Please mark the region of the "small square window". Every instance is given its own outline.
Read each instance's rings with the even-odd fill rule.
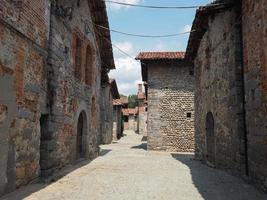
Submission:
[[[192,114],[191,113],[187,113],[187,118],[191,118],[192,116]]]

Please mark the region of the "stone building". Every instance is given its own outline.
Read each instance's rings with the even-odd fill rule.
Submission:
[[[124,130],[128,130],[129,128],[129,119],[128,104],[129,104],[128,99],[127,97],[122,97],[120,100],[120,101],[122,104],[123,121],[123,128]]]
[[[137,121],[138,117],[137,119],[138,112],[138,108],[128,108],[128,112],[129,116],[128,120],[129,126],[129,130],[133,130],[133,131],[137,132]]]
[[[143,90],[143,84],[139,84],[138,87],[138,92],[137,96],[138,104],[138,111],[137,118],[138,116],[137,123],[137,133],[144,136],[147,136],[147,102],[145,92]]]
[[[186,58],[194,63],[196,80],[195,109],[195,120],[196,157],[215,167],[226,170],[236,175],[244,176],[254,182],[261,188],[266,190],[267,186],[267,145],[266,141],[267,135],[267,112],[266,108],[267,98],[266,88],[267,82],[267,53],[266,49],[267,39],[266,26],[267,28],[267,5],[265,0],[253,1],[249,0],[237,1],[225,0],[215,1],[216,5],[212,4],[198,9],[193,23],[192,30],[187,49]],[[218,5],[219,2],[224,5]]]
[[[113,138],[113,122],[114,118],[116,118],[119,113],[113,112],[114,109],[113,100],[121,98],[120,97],[115,79],[110,79],[108,84],[102,86],[101,93],[102,98],[102,102],[100,107],[101,113],[101,132],[102,138],[101,143],[104,144],[109,144],[112,142]],[[119,109],[118,112],[120,111]]]
[[[0,130],[0,195],[13,190],[17,187],[24,185],[37,179],[41,176],[47,176],[66,165],[74,163],[81,159],[94,159],[98,154],[98,145],[101,137],[100,132],[100,117],[99,113],[101,100],[100,96],[101,84],[108,82],[107,75],[109,70],[115,68],[110,40],[109,32],[92,25],[97,24],[108,27],[108,20],[104,1],[96,0],[82,0],[78,1],[66,0],[59,0],[55,1],[45,0],[40,1],[30,0],[26,1],[20,0],[15,1],[1,0],[0,9]]]
[[[121,99],[114,99],[113,102],[113,140],[117,140],[121,138],[123,135],[123,116],[122,109],[123,103],[122,105]]]
[[[247,138],[246,136],[248,150],[247,154],[248,158],[248,171],[251,178],[258,186],[267,192],[267,117],[267,4],[266,0],[259,0],[255,1],[249,0],[242,0],[242,13],[243,53],[244,77],[246,118]]]
[[[162,150],[169,151],[190,152],[194,152],[194,78],[192,69],[192,65],[184,60],[184,52],[145,52],[139,54],[136,59],[141,60],[142,70],[142,80],[147,83],[146,88],[147,93],[148,109],[147,132],[148,137],[147,142],[149,150]]]

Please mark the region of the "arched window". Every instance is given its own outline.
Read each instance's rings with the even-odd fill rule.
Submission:
[[[94,68],[95,63],[94,58],[95,58],[93,49],[92,49],[90,45],[88,45],[86,51],[86,58],[85,75],[85,82],[87,85],[92,86],[94,81],[95,75]]]
[[[79,79],[81,79],[82,63],[82,43],[81,39],[77,37],[76,39],[76,43],[75,58],[75,77]]]

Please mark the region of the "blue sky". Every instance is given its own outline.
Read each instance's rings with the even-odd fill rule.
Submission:
[[[195,14],[195,9],[174,10],[166,9],[152,9],[128,7],[107,3],[110,27],[112,29],[131,33],[153,35],[160,35],[178,33],[188,31],[190,30]],[[133,57],[134,57],[141,51],[185,51],[189,34],[187,34],[180,36],[168,38],[138,38],[122,35],[115,33],[111,33],[112,37],[112,43]],[[123,54],[114,47],[113,48],[116,66],[116,70],[111,71],[110,77],[116,79],[120,93],[127,95],[137,93],[137,84],[141,82],[141,67],[139,63]],[[204,5],[211,2],[211,0],[115,0],[118,1],[136,4],[162,6],[181,6]]]

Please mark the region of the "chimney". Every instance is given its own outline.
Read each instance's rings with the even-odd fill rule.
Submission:
[[[142,84],[138,84],[138,93],[142,93],[143,89],[142,90],[143,86]]]

